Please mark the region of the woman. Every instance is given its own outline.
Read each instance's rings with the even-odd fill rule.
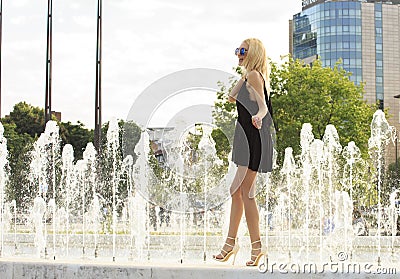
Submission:
[[[272,120],[271,115],[268,110],[270,103],[268,92],[266,87],[269,76],[265,49],[261,41],[254,38],[250,38],[243,41],[239,48],[235,52],[239,60],[239,64],[244,70],[243,77],[237,83],[228,96],[229,102],[236,102],[238,114],[233,143],[232,159],[238,168],[230,189],[232,201],[228,235],[226,241],[219,254],[212,257],[216,260],[224,262],[234,255],[234,262],[239,248],[236,237],[241,218],[244,210],[251,241],[251,257],[246,266],[257,266],[261,257],[266,257],[266,248],[262,246],[260,239],[259,220],[259,214],[257,204],[255,200],[255,184],[257,172],[270,172],[272,168],[273,147],[271,134]]]

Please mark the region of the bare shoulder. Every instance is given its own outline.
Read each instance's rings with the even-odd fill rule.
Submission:
[[[249,72],[247,76],[248,80],[249,83],[254,86],[261,85],[263,84],[263,80],[261,76],[257,71],[253,70],[254,71]]]
[[[261,76],[257,71],[253,70],[254,71],[249,72],[247,76],[248,84],[254,89],[258,92],[262,92],[263,90],[263,80]]]

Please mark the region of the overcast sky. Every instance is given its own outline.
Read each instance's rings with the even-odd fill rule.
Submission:
[[[269,55],[273,61],[280,61],[279,57],[288,53],[288,21],[295,14],[301,11],[301,0],[232,0],[228,1],[212,0],[186,1],[182,0],[103,0],[102,105],[104,123],[114,117],[125,120],[129,110],[138,95],[155,81],[173,72],[191,68],[210,68],[230,72],[237,63],[233,50],[247,37],[257,37],[263,41]],[[89,128],[94,128],[94,103],[96,64],[96,26],[97,0],[53,0],[53,57],[52,110],[62,111],[62,121],[76,123],[79,119]],[[2,116],[10,112],[14,104],[25,101],[35,106],[44,107],[45,97],[47,0],[3,0],[2,61]]]

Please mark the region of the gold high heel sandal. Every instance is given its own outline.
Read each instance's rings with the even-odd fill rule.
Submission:
[[[251,243],[252,249],[253,250],[257,251],[260,250],[260,253],[256,255],[252,253],[251,256],[251,260],[247,262],[246,261],[246,266],[258,266],[258,263],[262,256],[263,258],[264,256],[264,264],[266,263],[266,259],[267,251],[266,247],[254,248],[253,247],[254,244],[259,243],[261,244],[261,242],[262,241],[258,240]],[[253,260],[254,256],[256,258]]]
[[[227,239],[235,240],[235,241],[234,245],[228,244],[230,243],[225,242],[225,245],[232,248],[230,251],[226,251],[222,248],[220,253],[217,255],[213,255],[214,260],[221,262],[223,262],[227,261],[230,257],[231,255],[235,255],[234,256],[232,264],[233,266],[234,264],[239,247],[237,238],[235,238],[227,236]],[[220,254],[223,257],[221,258],[217,258]],[[224,253],[225,253],[225,255],[221,254]]]

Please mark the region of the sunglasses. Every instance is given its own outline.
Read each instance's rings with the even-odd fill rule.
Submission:
[[[244,48],[236,48],[235,51],[235,55],[241,54],[239,55],[244,55],[248,50]]]

